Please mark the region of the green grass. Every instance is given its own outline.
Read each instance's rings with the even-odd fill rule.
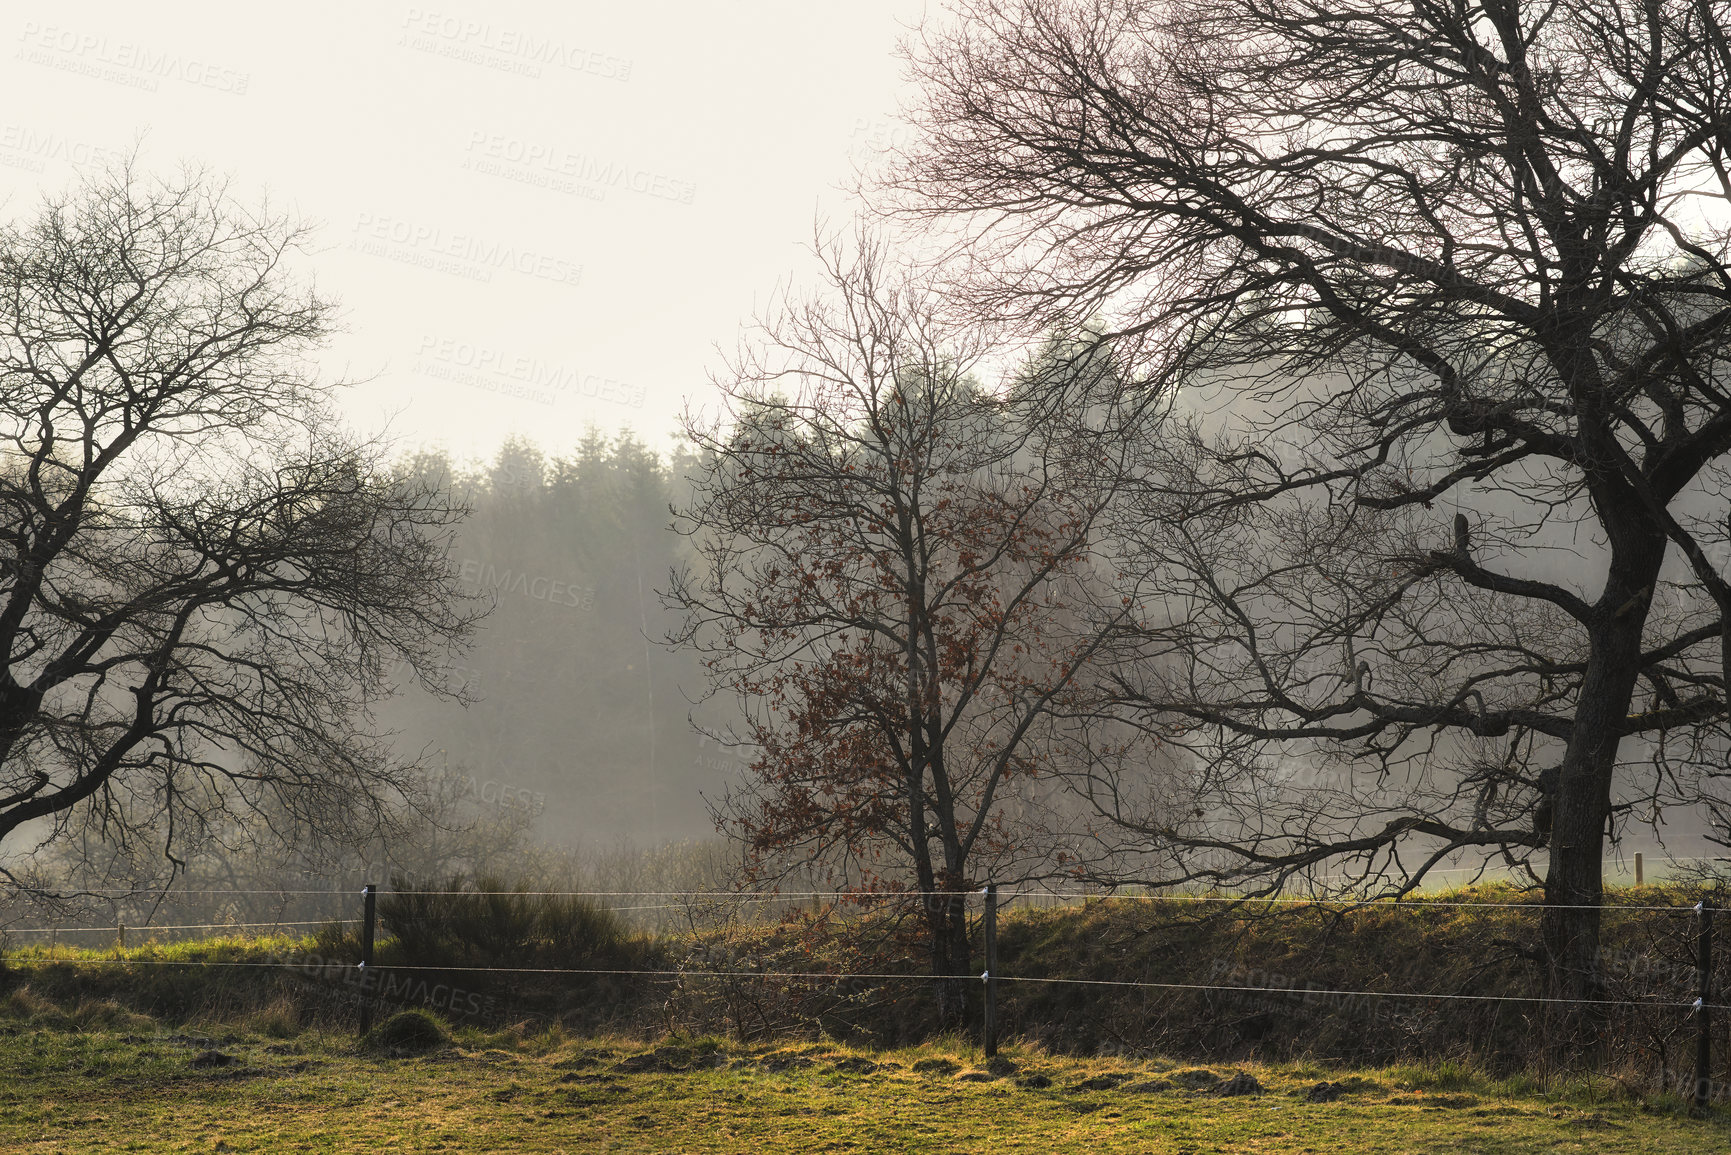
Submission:
[[[305,1031],[288,1040],[257,1032],[197,1034],[150,1029],[136,1021],[77,1032],[16,1017],[0,1021],[0,1152],[653,1151],[786,1153],[819,1151],[1308,1152],[1687,1152],[1723,1150],[1731,1139],[1731,1119],[1689,1119],[1674,1098],[1631,1096],[1606,1080],[1562,1080],[1546,1088],[1497,1081],[1456,1065],[1408,1066],[1346,1074],[1314,1064],[1245,1065],[1267,1090],[1260,1096],[1224,1097],[1184,1086],[1203,1081],[1193,1065],[1148,1058],[1066,1059],[1024,1049],[1006,1050],[1010,1068],[987,1068],[977,1050],[953,1041],[894,1051],[867,1051],[826,1042],[750,1047],[712,1038],[669,1037],[653,1045],[635,1041],[458,1029],[450,1046],[413,1058],[382,1058],[349,1037]],[[1334,1102],[1308,1103],[1302,1093],[1324,1079],[1350,1088]],[[193,1058],[214,1047],[235,1063],[194,1067]],[[1121,1076],[1119,1090],[1076,1089],[1084,1080]],[[1167,1084],[1159,1090],[1127,1090],[1138,1083]]]
[[[259,960],[281,955],[298,955],[317,949],[317,940],[310,936],[295,936],[286,934],[254,935],[237,934],[212,936],[164,942],[147,939],[142,942],[135,941],[126,947],[29,944],[8,949],[5,958],[16,961],[121,959],[196,962]]]

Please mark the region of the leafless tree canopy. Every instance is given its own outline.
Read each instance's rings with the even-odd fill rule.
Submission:
[[[171,854],[219,816],[250,812],[269,793],[269,813],[336,833],[365,828],[392,797],[403,770],[367,730],[368,703],[389,688],[380,668],[399,657],[428,672],[475,617],[455,594],[444,540],[459,514],[433,485],[392,477],[379,446],[354,440],[331,420],[328,393],[304,360],[331,332],[332,304],[293,278],[287,266],[304,233],[284,217],[242,209],[205,178],[153,182],[123,170],[91,181],[0,232],[0,710],[0,841],[28,829],[50,837],[83,826],[117,839],[142,838]]]
[[[892,188],[899,208],[950,227],[982,309],[1040,324],[1088,312],[1109,316],[1145,382],[1174,389],[1189,423],[1147,502],[1146,562],[1166,574],[1170,595],[1148,632],[1184,673],[1124,679],[1125,696],[1172,724],[1179,740],[1213,742],[1197,827],[1143,832],[1272,879],[1344,855],[1363,855],[1379,873],[1404,841],[1522,853],[1545,840],[1524,813],[1542,806],[1551,816],[1547,892],[1555,904],[1597,903],[1606,823],[1633,799],[1617,786],[1619,749],[1638,753],[1648,795],[1678,787],[1676,760],[1651,767],[1655,747],[1716,771],[1725,694],[1725,450],[1731,446],[1731,384],[1725,366],[1731,299],[1726,203],[1731,197],[1731,57],[1723,5],[1695,0],[1381,3],[1374,0],[964,0],[909,53],[926,102]],[[1552,951],[1577,976],[1590,972],[1597,919],[1557,914],[1546,928]],[[1349,760],[1334,789],[1306,790],[1278,760],[1320,746]],[[1225,815],[1243,822],[1243,837],[1199,832]],[[1422,853],[1396,883],[1422,875]]]
[[[1099,521],[1113,503],[1140,414],[1117,398],[1109,358],[1086,339],[1056,343],[1013,380],[993,389],[978,378],[995,346],[984,330],[946,317],[942,294],[900,276],[872,240],[822,248],[827,293],[778,311],[753,337],[720,385],[729,407],[717,420],[687,422],[704,462],[679,528],[692,535],[701,563],[675,582],[669,597],[687,615],[680,641],[700,647],[716,692],[738,697],[750,727],[736,738],[754,753],[746,785],[718,807],[718,820],[744,839],[760,870],[815,860],[864,890],[925,894],[935,975],[961,975],[970,966],[965,911],[955,896],[990,876],[1005,881],[1052,876],[1069,829],[1050,789],[1090,719],[1079,687],[1108,646],[1107,624],[1124,616],[1122,603],[1094,569]]]

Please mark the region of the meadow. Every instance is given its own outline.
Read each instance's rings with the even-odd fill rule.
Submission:
[[[126,946],[16,945],[0,964],[0,1151],[856,1151],[1341,1152],[1706,1151],[1731,1144],[1731,1106],[1695,1118],[1680,1095],[1691,1050],[1688,890],[1646,888],[1608,919],[1605,981],[1633,1005],[1618,1011],[1596,1056],[1547,1038],[1544,1004],[1339,994],[1435,990],[1526,997],[1541,991],[1531,963],[1497,954],[1532,928],[1532,910],[1501,889],[1465,890],[1395,908],[1276,907],[1222,912],[1168,899],[1007,912],[1000,932],[1005,1052],[988,1063],[972,1041],[937,1029],[917,958],[860,949],[870,922],[750,921],[678,933],[638,930],[572,901],[497,897],[463,915],[408,894],[390,903],[374,987],[363,982],[352,924],[309,935],[240,934],[162,941],[135,929]],[[363,1038],[356,1012],[369,997],[380,1025]],[[1726,1015],[1716,1017],[1716,1072],[1724,1069]],[[536,972],[536,967],[622,968],[629,973]],[[768,972],[823,970],[821,980],[783,980]],[[889,967],[889,979],[849,980]]]
[[[1603,1077],[1493,1079],[1450,1063],[1346,1072],[1304,1062],[1206,1068],[1154,1057],[1062,1057],[1014,1047],[989,1064],[967,1043],[942,1039],[911,1049],[873,1050],[823,1040],[784,1046],[670,1036],[654,1041],[569,1037],[558,1029],[535,1032],[458,1030],[392,1019],[365,1040],[263,1019],[231,1031],[169,1030],[111,1004],[85,1006],[64,1020],[14,994],[0,1023],[0,1151],[307,1152],[391,1151],[656,1152],[968,1151],[1219,1152],[1643,1152],[1657,1155],[1725,1149],[1731,1132],[1725,1112],[1692,1119],[1676,1096],[1636,1094]]]

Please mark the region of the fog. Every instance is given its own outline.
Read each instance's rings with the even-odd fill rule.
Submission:
[[[489,458],[510,433],[532,434],[552,452],[570,449],[592,423],[610,432],[628,427],[663,449],[687,398],[702,405],[715,344],[731,345],[742,317],[799,267],[815,214],[846,218],[850,178],[902,132],[893,119],[902,90],[894,49],[899,34],[922,13],[918,0],[843,5],[678,3],[571,7],[542,0],[489,5],[348,5],[320,1],[274,12],[194,4],[156,12],[117,2],[9,4],[0,32],[10,47],[0,81],[0,197],[12,215],[84,172],[136,151],[144,171],[171,171],[185,162],[227,177],[244,202],[263,196],[323,226],[306,270],[344,303],[349,330],[322,361],[326,375],[355,381],[344,405],[358,428],[387,429],[406,445],[438,444],[459,457]]]
[[[404,753],[426,752],[432,778],[481,811],[531,816],[540,839],[565,846],[644,844],[714,835],[702,792],[716,793],[735,777],[736,756],[694,733],[688,717],[704,686],[696,659],[660,644],[673,622],[657,595],[684,554],[684,540],[670,530],[668,507],[681,486],[670,463],[628,437],[609,440],[597,433],[554,461],[527,442],[512,442],[481,469],[455,464],[455,486],[468,495],[474,511],[458,538],[455,558],[463,591],[492,607],[469,650],[436,674],[439,688],[473,698],[466,706],[425,692],[399,669],[400,692],[379,714]]]

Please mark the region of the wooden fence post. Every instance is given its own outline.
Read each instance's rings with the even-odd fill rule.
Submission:
[[[997,1056],[998,1036],[996,995],[997,977],[996,936],[997,888],[995,883],[988,883],[985,889],[983,928],[984,937],[985,995],[983,1022],[983,1045],[985,1056],[989,1059]]]
[[[1641,852],[1636,852],[1634,856],[1635,879],[1637,887],[1644,885],[1643,856]]]
[[[1699,997],[1695,1067],[1694,1106],[1696,1111],[1704,1113],[1708,1107],[1710,1096],[1711,1033],[1711,986],[1713,906],[1705,899],[1696,906],[1699,924],[1697,946],[1698,985]]]
[[[371,972],[367,969],[373,965],[376,911],[376,886],[371,883],[365,883],[362,891],[364,902],[362,930],[361,989],[360,1031],[363,1036],[372,1028],[372,1002],[368,990]]]

